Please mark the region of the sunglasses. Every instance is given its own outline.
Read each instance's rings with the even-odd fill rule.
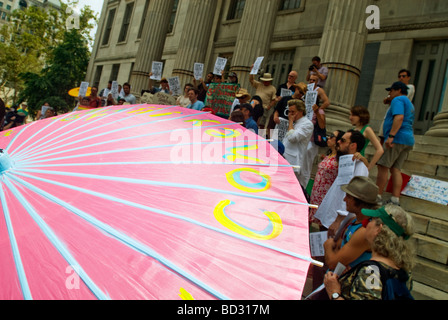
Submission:
[[[399,78],[406,78],[409,76],[405,75],[399,75]]]
[[[333,134],[330,134],[330,136],[329,134],[327,138],[330,139],[337,137]]]

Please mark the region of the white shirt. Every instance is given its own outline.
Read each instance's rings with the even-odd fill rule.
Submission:
[[[316,213],[315,218],[321,221],[322,225],[328,229],[334,222],[338,216],[337,210],[346,211],[346,204],[344,200],[346,193],[342,191],[341,186],[336,183],[337,179],[333,184],[332,184]],[[359,176],[363,176],[368,177],[370,172],[363,162],[356,160],[355,165],[354,173],[353,177]]]
[[[285,147],[284,158],[292,165],[302,167],[305,156],[307,149],[307,147],[313,133],[314,127],[312,122],[305,116],[304,116],[294,124],[294,129],[287,132],[283,140],[283,143]],[[297,173],[300,173],[300,168],[296,168],[293,170]]]

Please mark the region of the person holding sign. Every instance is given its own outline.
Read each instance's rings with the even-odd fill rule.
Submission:
[[[295,89],[294,86],[296,85],[296,81],[298,77],[298,73],[295,71],[291,71],[288,76],[288,81],[285,83],[279,86],[277,92],[277,102],[279,102],[282,98],[286,96],[290,96],[294,93]]]
[[[343,214],[347,210],[344,202],[345,194],[341,188],[341,185],[348,184],[353,177],[358,176],[369,176],[369,172],[367,167],[365,158],[361,156],[360,151],[364,148],[365,142],[365,138],[359,131],[353,130],[348,130],[339,142],[337,147],[339,163],[338,177],[328,191],[325,197],[315,215],[316,219],[320,220],[323,226],[329,230],[329,236],[334,236],[340,224],[345,218],[347,214]]]
[[[98,87],[94,86],[92,87],[91,88],[91,93],[89,97],[89,107],[93,109],[94,108],[98,108],[102,107],[102,101],[100,97],[98,95]],[[79,96],[78,100],[79,100],[80,103],[81,101],[84,97],[85,96]]]
[[[329,72],[328,68],[322,66],[321,62],[321,58],[317,56],[315,56],[312,60],[312,64],[309,69],[307,73],[307,81],[309,81],[312,75],[316,75],[318,79],[317,84],[320,88],[324,88],[325,87]]]
[[[256,81],[254,75],[250,74],[249,78],[250,84],[251,82],[252,87],[256,89],[256,95],[260,96],[263,102],[264,114],[259,120],[258,124],[260,129],[264,129],[267,127],[269,119],[270,119],[274,111],[273,108],[276,102],[276,96],[277,90],[272,84],[273,79],[270,73],[266,73],[259,79],[263,82]]]
[[[371,259],[371,253],[370,246],[365,237],[365,230],[362,226],[362,222],[367,218],[362,213],[362,209],[377,209],[378,205],[377,202],[378,188],[374,182],[367,177],[354,177],[348,185],[341,186],[341,188],[346,194],[344,199],[347,211],[355,215],[344,228],[346,230],[337,238],[330,238],[324,243],[325,253],[325,263],[330,270],[334,270],[339,262],[340,263],[351,268],[355,267],[358,263]]]
[[[302,100],[291,100],[288,102],[289,110],[288,120],[289,124],[288,131],[283,139],[283,143],[285,147],[284,157],[291,165],[295,166],[294,171],[298,180],[303,188],[307,188],[300,174],[300,172],[308,143],[310,141],[313,131],[313,124],[306,116],[306,109]]]
[[[372,252],[372,258],[358,265],[339,277],[332,272],[327,273],[324,280],[326,291],[330,300],[414,300],[410,291],[411,284],[409,275],[415,265],[415,255],[414,242],[409,240],[414,233],[414,222],[411,215],[398,206],[390,204],[377,210],[362,209],[362,214],[369,218],[363,221],[365,237],[371,248]]]

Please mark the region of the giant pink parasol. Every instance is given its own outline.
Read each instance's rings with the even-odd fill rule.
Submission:
[[[119,106],[72,113],[41,121],[0,133],[0,211],[2,218],[0,222],[0,299],[72,300],[107,299],[121,300],[232,299],[239,300],[300,299],[310,263],[318,263],[310,259],[308,231],[308,205],[290,166],[266,140],[234,123],[206,113],[176,107],[141,105],[126,107]]]

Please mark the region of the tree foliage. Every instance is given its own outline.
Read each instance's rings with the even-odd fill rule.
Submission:
[[[62,89],[55,89],[66,85],[69,80],[76,86],[85,77],[89,56],[88,44],[92,41],[90,33],[97,19],[90,7],[86,6],[80,10],[78,28],[67,29],[67,23],[73,15],[73,8],[79,4],[77,0],[65,3],[61,2],[61,11],[50,8],[30,7],[23,10],[16,10],[11,14],[9,23],[3,26],[0,31],[0,73],[0,92],[6,100],[8,93],[13,92],[12,98],[8,102],[17,103],[26,99],[31,109],[37,109],[41,107],[34,105],[37,101],[46,100],[64,101],[70,103]],[[70,68],[64,66],[59,55],[63,57],[65,64],[70,65]],[[58,99],[54,98],[56,94],[61,94]],[[35,88],[29,88],[30,84]]]

